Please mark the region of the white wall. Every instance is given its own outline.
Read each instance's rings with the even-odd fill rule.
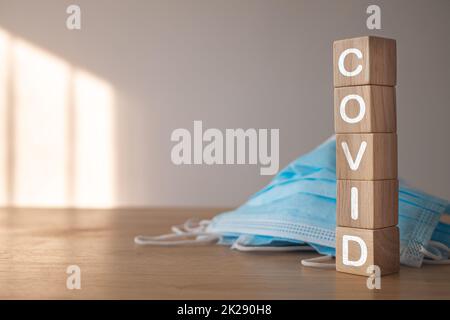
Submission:
[[[21,170],[16,163],[5,165],[2,189],[14,189],[8,191],[10,204],[23,205],[140,206],[235,206],[270,181],[271,177],[259,175],[259,166],[174,166],[170,159],[170,133],[178,127],[191,128],[194,120],[202,120],[206,128],[280,128],[280,167],[314,147],[333,133],[332,42],[337,39],[372,34],[395,38],[398,43],[398,92],[399,174],[419,187],[439,196],[450,198],[449,142],[450,96],[450,44],[448,40],[450,4],[449,0],[413,1],[309,0],[215,0],[49,1],[0,0],[0,27],[11,38],[41,50],[68,68],[68,111],[64,115],[70,118],[77,95],[71,90],[76,72],[86,72],[100,88],[111,90],[113,99],[103,110],[114,122],[111,128],[98,129],[92,119],[84,133],[84,156],[79,160],[73,150],[61,147],[65,156],[66,179],[49,186],[48,177],[62,174],[51,171],[34,178],[32,169],[23,179],[24,188],[17,187]],[[378,2],[382,9],[382,32],[368,31],[365,26],[365,7]],[[68,31],[65,25],[66,7],[74,2],[82,8],[82,31]],[[111,139],[114,145],[104,149],[89,147],[89,132],[101,131],[96,147]],[[69,142],[76,145],[69,120],[64,128]],[[45,187],[51,188],[45,201],[36,196]],[[62,191],[58,184],[64,184],[64,193],[52,198],[51,189]],[[12,160],[5,146],[2,161]],[[88,94],[83,105],[86,112],[92,96]],[[46,148],[43,140],[36,155]],[[115,132],[102,138],[108,129]],[[97,120],[106,121],[100,112]],[[10,119],[3,115],[3,125]],[[43,157],[52,157],[54,150]]]

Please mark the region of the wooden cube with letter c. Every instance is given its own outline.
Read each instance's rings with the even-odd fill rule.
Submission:
[[[335,41],[333,45],[334,49],[333,59],[334,65],[334,87],[365,85],[373,85],[396,86],[396,40],[370,36],[362,37]]]
[[[373,273],[369,267],[377,265],[380,269],[380,275],[384,275],[398,272],[399,268],[400,260],[399,229],[395,226],[386,228],[373,230],[343,227],[336,227],[336,270],[342,272],[367,276]]]

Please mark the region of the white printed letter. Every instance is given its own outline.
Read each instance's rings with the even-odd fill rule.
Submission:
[[[67,289],[71,290],[76,289],[81,289],[81,270],[79,266],[75,265],[71,265],[67,267],[66,272],[69,275],[66,281],[66,285]]]
[[[362,52],[358,49],[354,48],[350,48],[342,52],[339,58],[338,65],[340,73],[345,76],[350,77],[358,75],[362,70],[363,69],[362,65],[358,65],[356,69],[352,71],[347,71],[344,64],[345,59],[348,54],[354,54],[360,59],[364,58]]]
[[[342,119],[346,122],[350,124],[354,124],[362,120],[365,114],[366,110],[366,105],[362,97],[358,95],[352,94],[343,98],[340,104],[340,114]],[[355,100],[358,102],[359,106],[359,112],[357,116],[353,118],[348,117],[346,113],[346,107],[347,103],[351,100]]]
[[[342,142],[341,145],[346,158],[348,163],[351,170],[355,171],[358,169],[367,146],[367,142],[363,141],[361,144],[355,160],[354,162],[353,159],[350,153],[348,145],[346,142]]]
[[[367,268],[366,272],[370,275],[369,276],[366,282],[367,288],[370,290],[377,289],[381,289],[381,270],[379,266],[375,265],[371,265]]]
[[[171,157],[172,162],[176,165],[187,164],[191,164],[191,135],[189,131],[182,128],[180,128],[173,131],[171,137],[171,141],[180,142],[172,148]]]
[[[203,160],[203,128],[202,121],[194,121],[194,136],[193,134],[194,143],[193,141],[194,147],[194,164],[202,164]]]
[[[219,164],[223,164],[223,136],[220,130],[212,128],[213,129],[207,129],[204,133],[203,140],[207,142],[212,141],[204,148],[203,153],[204,163],[208,165]]]
[[[353,266],[358,267],[363,265],[366,263],[368,251],[367,246],[362,238],[356,236],[344,235],[343,238],[343,244],[342,242],[343,248],[343,264],[349,266]],[[355,261],[351,260],[349,260],[349,241],[353,241],[357,243],[360,247],[361,254],[359,259]]]
[[[379,6],[377,5],[369,5],[367,9],[366,13],[371,15],[367,18],[367,22],[366,23],[369,30],[377,29],[381,29],[381,10]]]
[[[270,145],[271,151],[269,157],[268,148],[268,129],[261,129],[259,132],[259,159],[261,164],[268,167],[260,167],[260,175],[273,175],[277,173],[279,168],[279,129],[270,129],[271,140]]]
[[[71,5],[66,9],[66,13],[71,15],[67,18],[66,22],[66,26],[69,30],[73,30],[75,29],[80,30],[81,28],[81,10],[79,6],[77,5]]]
[[[352,187],[351,190],[351,216],[352,220],[357,220],[359,215],[358,208],[358,190],[356,187]]]

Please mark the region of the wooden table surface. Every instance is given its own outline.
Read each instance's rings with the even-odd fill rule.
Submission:
[[[365,277],[348,275],[329,270],[322,270],[303,267],[300,263],[301,258],[314,257],[315,253],[246,253],[235,251],[223,246],[207,245],[192,247],[141,247],[134,244],[133,239],[136,234],[150,234],[155,235],[168,232],[170,226],[181,223],[190,217],[211,218],[221,209],[130,209],[98,210],[50,209],[0,209],[0,298],[5,299],[178,299],[432,299],[450,299],[450,266],[425,266],[420,269],[402,267],[399,274],[383,277],[380,290],[367,290]],[[78,265],[81,269],[81,290],[67,290],[66,285],[66,268],[70,265]]]

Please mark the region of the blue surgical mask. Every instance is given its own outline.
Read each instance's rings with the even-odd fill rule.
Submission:
[[[297,159],[280,172],[267,186],[253,196],[243,205],[235,210],[220,214],[211,221],[202,221],[198,224],[188,221],[185,225],[172,228],[173,234],[156,237],[137,236],[135,241],[139,244],[167,245],[193,243],[208,243],[212,241],[241,250],[307,250],[312,248],[322,254],[329,256],[335,256],[336,199],[335,140],[333,136],[311,152]],[[413,188],[400,181],[399,200],[400,258],[402,264],[416,267],[420,267],[425,257],[447,262],[450,239],[450,226],[440,221],[441,217],[446,210],[447,201],[429,195]],[[192,235],[197,236],[195,240],[178,240]]]
[[[335,256],[336,199],[335,142],[334,136],[311,152],[295,160],[277,175],[270,184],[257,193],[238,209],[216,216],[205,231],[231,236],[222,239],[221,243],[244,246],[272,246],[275,241],[277,246],[294,244],[301,245],[307,243],[320,253]],[[450,225],[438,222],[445,211],[448,202],[415,189],[400,181],[399,200],[400,257],[401,263],[409,266],[420,267],[426,253],[438,250],[440,248],[430,248],[430,240],[448,245],[450,241]],[[244,243],[238,235],[246,235]],[[445,252],[440,255],[445,258]]]
[[[450,247],[450,204],[445,211],[445,212],[433,233],[432,238],[432,240],[440,242],[444,244],[448,247]]]

